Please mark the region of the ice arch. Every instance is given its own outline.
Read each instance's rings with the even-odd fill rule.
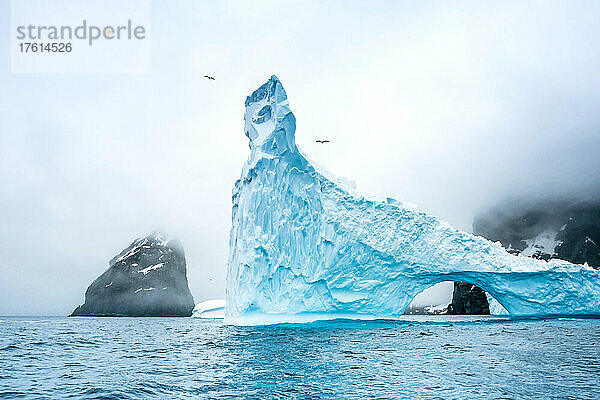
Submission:
[[[508,315],[506,309],[490,294],[471,282],[461,281],[442,281],[426,288],[415,296],[408,305],[404,313],[409,315],[430,314],[465,315]],[[477,291],[465,299],[466,293],[463,291],[467,289]],[[457,283],[462,284],[457,287]]]
[[[506,309],[492,296],[471,282],[464,282],[444,281],[435,284],[418,293],[411,301],[409,305],[404,312],[404,315],[435,314],[460,315],[508,315]],[[475,291],[466,297],[467,293],[464,290]]]
[[[585,267],[558,260],[548,262],[509,254],[500,245],[453,228],[447,223],[393,199],[377,200],[359,194],[349,185],[308,161],[295,142],[295,118],[289,107],[286,94],[279,80],[274,76],[246,99],[245,134],[250,140],[250,155],[233,190],[232,226],[230,236],[230,252],[227,271],[225,320],[230,324],[251,324],[307,321],[331,318],[395,318],[401,315],[416,294],[436,283],[447,280],[472,282],[492,295],[513,315],[600,314],[600,281],[598,272]]]

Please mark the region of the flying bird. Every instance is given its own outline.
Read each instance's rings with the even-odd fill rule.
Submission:
[[[215,78],[211,76],[205,75],[204,76],[204,77],[210,80],[215,80]]]
[[[321,143],[321,144],[325,143],[329,143],[331,141],[327,140],[316,140],[317,143]]]

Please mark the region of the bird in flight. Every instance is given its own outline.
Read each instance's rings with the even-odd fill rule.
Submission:
[[[211,76],[205,75],[204,76],[204,77],[210,80],[215,80],[215,78]]]
[[[329,143],[331,141],[327,140],[316,140],[317,143],[321,143],[321,144],[325,143]]]

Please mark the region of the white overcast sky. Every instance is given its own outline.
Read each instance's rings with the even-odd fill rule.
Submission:
[[[10,73],[9,44],[9,1],[0,2],[0,207],[0,314],[67,314],[82,301],[85,288],[108,267],[108,260],[138,237],[160,227],[181,238],[187,254],[189,283],[196,301],[223,296],[230,223],[231,189],[248,155],[247,139],[243,133],[244,98],[275,73],[282,81],[297,119],[297,142],[308,156],[334,172],[356,182],[358,190],[410,202],[470,232],[473,214],[508,197],[555,196],[585,197],[597,195],[600,181],[600,23],[600,1],[465,2],[333,1],[272,2],[176,1],[151,3],[152,73],[143,75],[16,75]],[[313,143],[319,137],[332,140],[327,146]],[[215,76],[215,82],[203,78],[204,73]]]

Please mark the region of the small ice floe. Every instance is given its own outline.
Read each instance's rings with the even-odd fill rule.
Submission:
[[[200,303],[195,306],[193,310],[192,316],[193,318],[210,319],[223,319],[224,315],[225,299],[216,299],[214,300],[208,300]]]
[[[142,273],[145,275],[151,271],[154,270],[161,268],[164,264],[165,263],[161,263],[153,265],[152,265],[138,271],[136,272],[141,273]]]
[[[425,308],[425,312],[426,310],[427,314],[439,315],[443,314],[447,312],[448,306],[447,304],[440,304],[442,305],[432,306],[426,306]]]

